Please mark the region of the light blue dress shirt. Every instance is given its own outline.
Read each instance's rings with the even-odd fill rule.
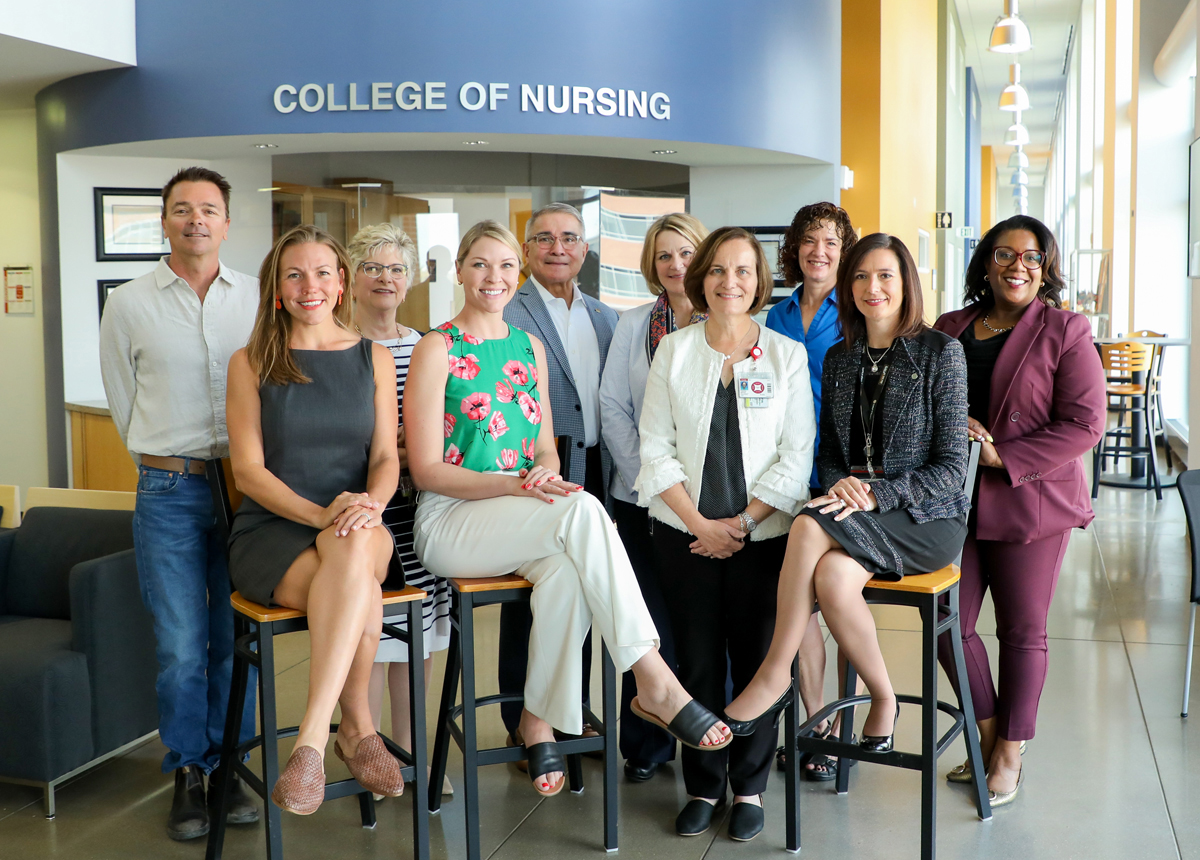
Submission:
[[[835,291],[831,291],[818,309],[806,332],[803,325],[800,299],[804,288],[802,284],[796,288],[788,299],[775,305],[768,313],[766,324],[768,328],[803,344],[807,351],[818,433],[814,449],[814,467],[810,487],[820,487],[815,465],[820,442],[819,432],[822,397],[822,375],[825,355],[829,348],[842,339],[842,335],[837,312],[837,303]]]

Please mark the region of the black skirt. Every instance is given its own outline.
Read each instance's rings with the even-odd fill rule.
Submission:
[[[803,508],[801,514],[813,517],[834,540],[856,561],[876,578],[898,580],[904,576],[934,572],[952,563],[960,554],[967,532],[967,519],[966,515],[917,523],[905,508],[882,513],[875,511],[861,511],[853,513],[840,522],[834,519],[838,511],[822,514],[819,508]]]

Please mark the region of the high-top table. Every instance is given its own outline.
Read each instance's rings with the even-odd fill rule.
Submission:
[[[1159,347],[1178,346],[1190,346],[1190,338],[1164,337],[1147,337],[1131,336],[1129,337],[1116,337],[1094,338],[1094,342],[1097,346],[1127,342],[1140,343]],[[1130,480],[1109,479],[1101,479],[1100,483],[1107,486],[1140,489],[1145,489],[1146,461],[1145,455],[1130,457]],[[1145,444],[1143,424],[1133,421],[1131,445],[1135,447]],[[1145,375],[1140,372],[1134,372],[1131,380],[1135,385],[1145,382]],[[1160,487],[1175,486],[1174,480],[1167,482],[1160,474]],[[1141,404],[1142,398],[1134,397],[1132,406],[1145,408],[1148,404]],[[1161,420],[1166,420],[1160,415]]]

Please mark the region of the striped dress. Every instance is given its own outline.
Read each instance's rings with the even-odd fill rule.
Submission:
[[[424,590],[428,595],[423,603],[425,656],[448,647],[450,632],[450,588],[447,580],[436,577],[423,568],[415,553],[413,545],[413,523],[416,507],[416,494],[406,470],[401,476],[399,488],[384,511],[383,520],[394,535],[404,569],[407,584]],[[420,332],[411,331],[405,337],[377,342],[391,351],[395,361],[398,399],[402,410],[403,394],[413,349],[422,336]],[[401,641],[384,637],[380,642],[375,662],[409,662],[408,645]],[[402,620],[396,624],[403,629],[407,622]]]

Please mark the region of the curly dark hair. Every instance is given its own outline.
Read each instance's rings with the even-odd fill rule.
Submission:
[[[785,233],[783,241],[779,249],[779,265],[787,286],[793,287],[803,282],[803,274],[799,266],[798,257],[800,243],[806,233],[824,222],[832,223],[842,243],[840,260],[844,260],[858,239],[847,211],[831,202],[819,202],[801,207],[797,212],[791,224]]]
[[[1015,230],[1026,230],[1034,235],[1040,248],[1045,256],[1041,267],[1042,281],[1037,298],[1050,307],[1062,308],[1061,292],[1066,286],[1061,270],[1061,254],[1055,238],[1049,228],[1042,221],[1027,215],[1015,215],[996,224],[987,231],[976,246],[966,272],[964,295],[964,305],[978,304],[985,308],[994,305],[994,297],[986,279],[988,263],[992,258],[997,241],[1002,234]]]

